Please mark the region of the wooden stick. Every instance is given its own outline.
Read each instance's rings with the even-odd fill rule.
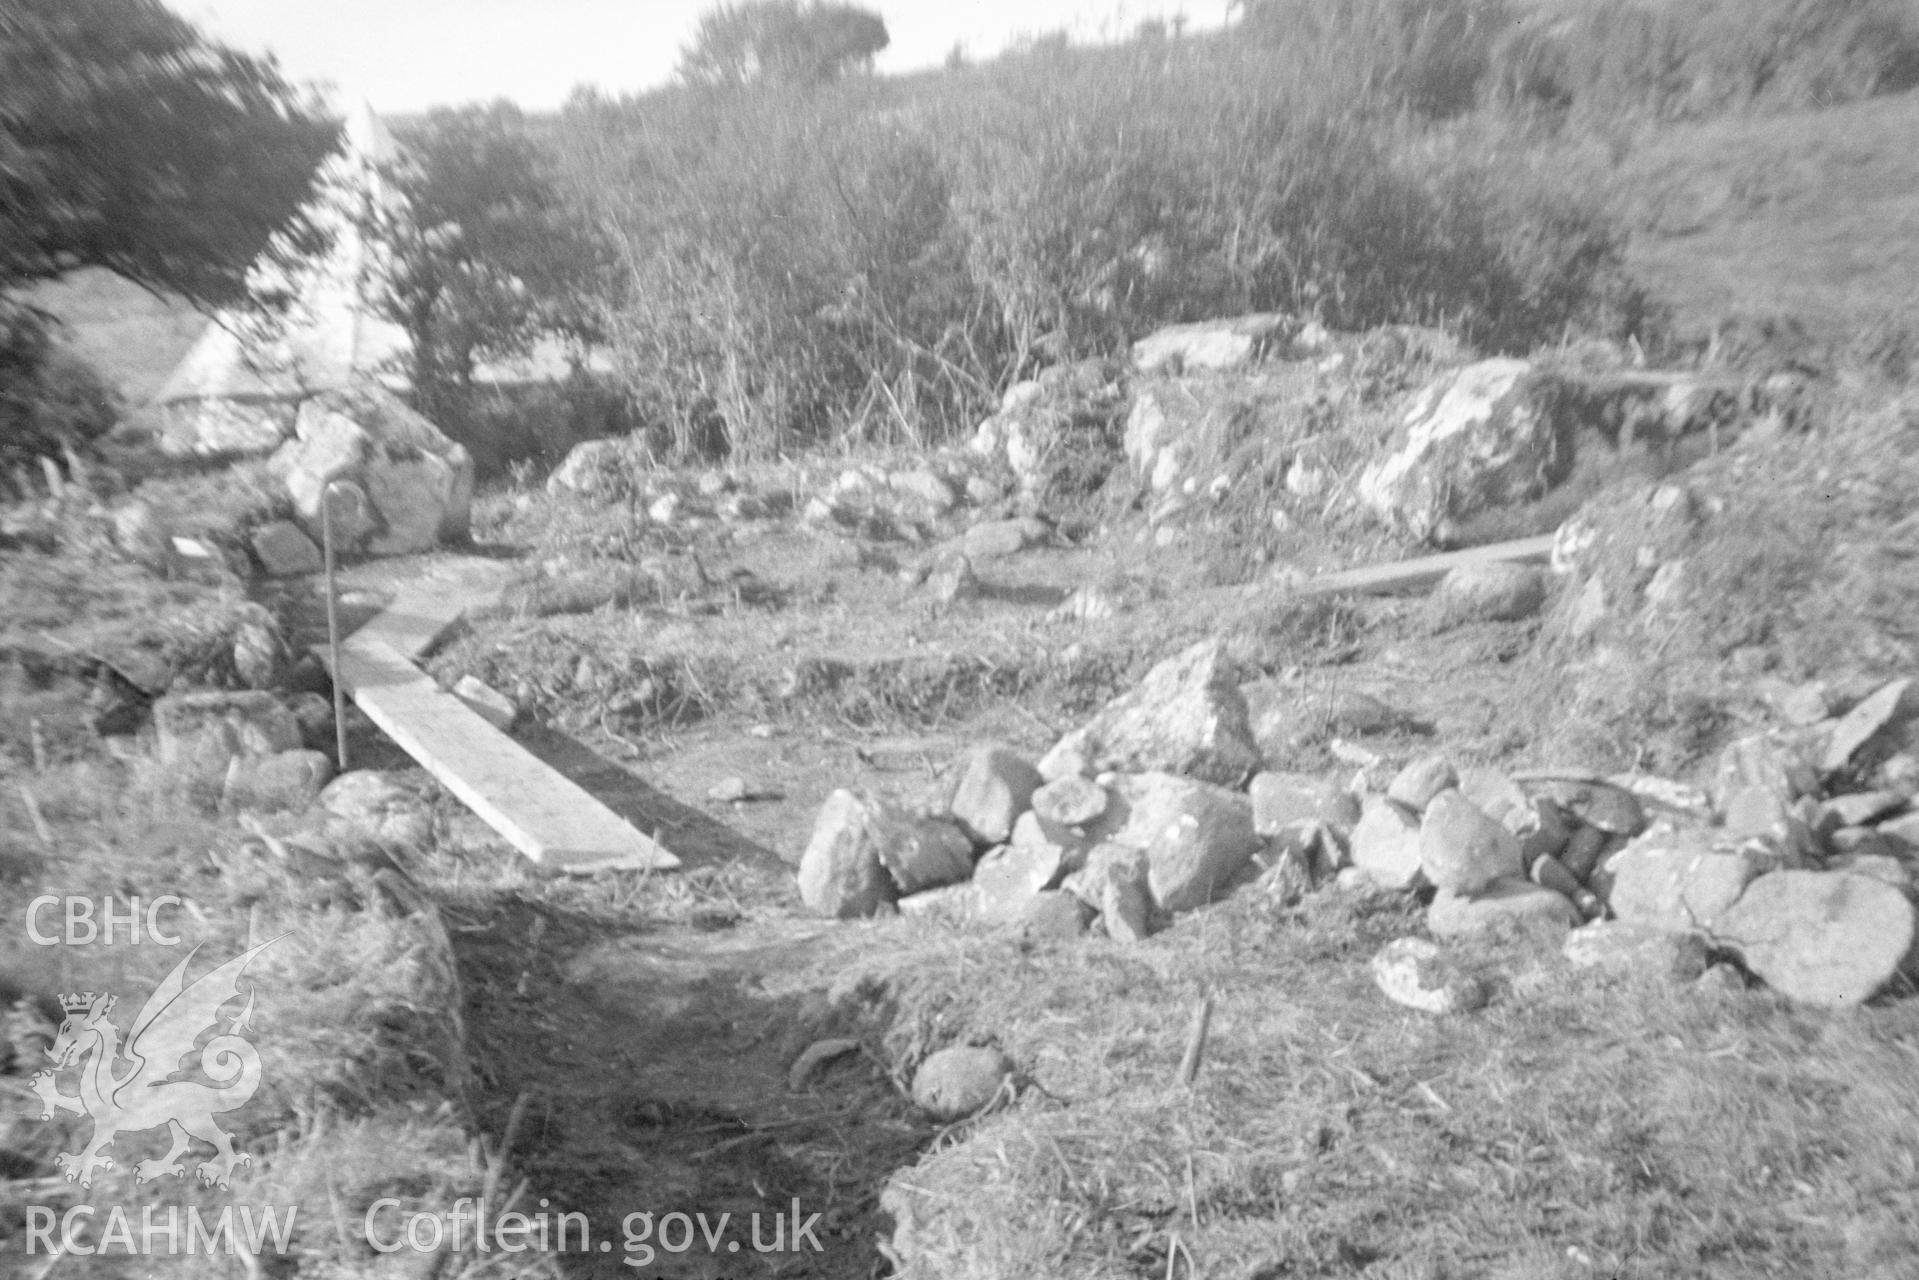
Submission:
[[[336,728],[337,771],[344,773],[350,770],[348,748],[344,685],[341,673],[335,568],[335,556],[331,516],[332,481],[322,489],[321,506],[324,558],[327,626],[331,661],[330,667]]]
[[[26,782],[22,781],[17,785],[30,820],[38,837],[46,848],[51,851],[54,847],[53,834],[39,806],[37,798]]]
[[[1200,1064],[1208,1032],[1213,1003],[1212,996],[1203,997],[1196,1011],[1179,1070],[1179,1083],[1189,1087],[1194,1083]]]

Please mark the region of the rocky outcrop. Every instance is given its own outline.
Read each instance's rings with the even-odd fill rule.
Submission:
[[[1203,641],[1153,668],[1135,689],[1118,697],[1088,724],[1067,734],[1039,761],[1039,771],[1048,779],[1075,773],[1088,776],[1107,770],[1174,772],[1229,786],[1241,785],[1262,762],[1253,738],[1245,699],[1238,689],[1234,665],[1217,641]]]
[[[332,486],[333,535],[336,549],[380,555],[409,554],[468,536],[474,465],[468,451],[390,393],[371,385],[348,392],[327,393],[302,402],[295,423],[294,436],[274,454],[269,465],[292,499],[298,521],[316,543],[321,537],[321,496]]]

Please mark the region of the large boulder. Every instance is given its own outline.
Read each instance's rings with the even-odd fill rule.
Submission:
[[[294,436],[272,456],[271,467],[291,496],[299,523],[317,541],[322,535],[322,496],[332,484],[335,546],[342,550],[380,555],[413,554],[468,535],[474,464],[467,450],[389,392],[369,384],[348,391],[324,393],[302,402],[295,421]]]
[[[1524,360],[1498,357],[1443,374],[1417,394],[1407,410],[1389,451],[1366,469],[1358,484],[1359,498],[1389,524],[1423,540],[1448,541],[1459,521],[1485,509],[1538,497],[1568,474],[1574,453],[1570,425],[1556,409],[1555,381]]]
[[[1246,701],[1236,684],[1234,666],[1217,640],[1202,641],[1153,668],[1136,688],[1116,698],[1090,722],[1064,736],[1039,762],[1039,772],[1048,780],[1075,773],[1089,776],[1106,770],[1174,772],[1233,787],[1259,768],[1262,759],[1253,738]]]
[[[1912,952],[1915,930],[1914,907],[1899,889],[1870,877],[1843,873],[1785,870],[1757,877],[1713,926],[1715,940],[1738,951],[1749,969],[1776,990],[1795,1000],[1831,1006],[1854,1006],[1870,998],[1889,983]]]

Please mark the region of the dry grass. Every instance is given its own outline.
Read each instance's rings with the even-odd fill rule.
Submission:
[[[903,1276],[1170,1275],[1452,1277],[1747,1276],[1894,1277],[1919,1243],[1919,1225],[1901,1204],[1919,1185],[1910,1147],[1919,1133],[1919,1108],[1904,1085],[1919,1050],[1919,1014],[1907,1003],[1843,1015],[1795,1010],[1764,994],[1724,995],[1571,972],[1551,950],[1509,945],[1463,949],[1461,958],[1495,984],[1490,1008],[1440,1020],[1393,1006],[1372,987],[1365,962],[1381,943],[1420,928],[1416,909],[1397,900],[1323,892],[1290,911],[1247,893],[1133,950],[1092,943],[1050,946],[950,933],[919,923],[897,925],[865,979],[898,1009],[889,1049],[908,1066],[936,1046],[966,1041],[999,1043],[1033,1082],[1016,1108],[967,1127],[895,1182],[895,1202],[910,1204],[920,1254]],[[1191,1010],[1203,994],[1215,1000],[1204,1070],[1191,1091],[1175,1082]]]

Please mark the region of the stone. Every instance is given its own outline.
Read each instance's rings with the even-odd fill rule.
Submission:
[[[1427,928],[1437,938],[1460,938],[1507,931],[1539,928],[1571,930],[1582,922],[1576,905],[1563,895],[1520,878],[1500,878],[1471,896],[1441,889],[1428,909]]]
[[[1420,882],[1421,870],[1421,848],[1420,825],[1417,819],[1389,799],[1373,795],[1362,800],[1362,817],[1352,833],[1351,844],[1352,865],[1367,873],[1379,887],[1392,890],[1410,889]]]
[[[1919,796],[1919,753],[1911,750],[1899,750],[1886,757],[1872,773],[1869,781],[1874,788],[1891,791],[1905,797],[1910,801]]]
[[[411,554],[468,536],[474,475],[473,461],[467,450],[378,384],[364,383],[345,391],[326,392],[303,401],[295,418],[295,435],[275,452],[268,464],[293,500],[296,518],[311,538],[320,538],[322,495],[334,480],[350,491],[335,507],[335,547],[379,555]]]
[[[1147,939],[1151,932],[1151,906],[1148,891],[1130,880],[1110,879],[1101,885],[1100,918],[1103,929],[1110,939],[1123,943],[1138,943]]]
[[[1898,857],[1907,851],[1902,843],[1878,829],[1870,827],[1843,827],[1833,831],[1823,840],[1830,857],[1841,857],[1854,855]]]
[[[1563,863],[1550,854],[1544,854],[1533,860],[1528,871],[1528,877],[1533,883],[1561,894],[1569,900],[1576,901],[1580,896],[1584,886]]]
[[[1587,881],[1607,851],[1609,840],[1607,834],[1595,828],[1581,826],[1572,832],[1565,848],[1556,857],[1582,883]]]
[[[917,816],[887,805],[874,805],[868,810],[880,861],[902,894],[909,894],[966,880],[974,871],[974,848],[971,840],[955,823],[939,818]]]
[[[1148,887],[1153,903],[1166,912],[1181,912],[1196,909],[1220,898],[1234,887],[1262,843],[1253,829],[1250,804],[1239,795],[1211,790],[1195,792],[1179,813],[1156,833],[1145,847],[1148,863]]]
[[[987,924],[1006,924],[1019,921],[1038,895],[1058,885],[1066,871],[1063,850],[1057,846],[1043,843],[1022,843],[1002,846],[988,852],[974,870],[972,881],[979,895],[979,918]]]
[[[579,443],[572,448],[561,463],[547,478],[545,489],[550,496],[576,495],[589,498],[606,498],[619,496],[631,488],[632,480],[629,470],[630,453],[625,442],[618,439],[595,439]]]
[[[1567,934],[1562,953],[1575,967],[1645,974],[1683,983],[1697,980],[1707,969],[1707,947],[1704,939],[1696,933],[1670,931],[1619,920],[1595,920]]]
[[[1448,572],[1433,591],[1431,606],[1435,623],[1442,628],[1475,622],[1518,621],[1537,615],[1547,598],[1550,576],[1539,566],[1506,562],[1491,562],[1460,566]]]
[[[1271,347],[1284,341],[1292,325],[1289,317],[1278,313],[1257,313],[1233,318],[1167,326],[1135,342],[1130,352],[1135,371],[1144,374],[1239,370],[1255,362]]]
[[[1736,965],[1729,963],[1717,963],[1712,965],[1692,984],[1693,989],[1704,995],[1721,997],[1744,994],[1749,988],[1746,976]]]
[[[1502,358],[1484,361],[1442,374],[1413,398],[1388,451],[1365,469],[1357,485],[1358,498],[1384,521],[1420,540],[1447,541],[1460,521],[1480,511],[1536,498],[1567,475],[1572,461],[1572,426],[1555,411],[1554,381],[1525,360]]]
[[[1253,807],[1255,831],[1264,836],[1274,836],[1293,823],[1317,822],[1350,832],[1358,819],[1350,813],[1347,802],[1357,803],[1357,799],[1334,782],[1314,775],[1265,771],[1255,774],[1247,790]]]
[[[926,582],[928,594],[940,605],[947,606],[965,600],[978,598],[982,592],[982,584],[967,556],[953,551],[947,551],[936,556],[930,566]]]
[[[1510,810],[1529,810],[1532,798],[1521,786],[1502,771],[1485,767],[1473,766],[1460,771],[1457,786],[1462,795],[1489,817],[1500,822]]]
[[[264,691],[278,687],[287,665],[287,647],[276,620],[260,606],[250,604],[241,607],[247,612],[234,624],[232,635],[232,658],[235,673],[241,683],[250,690]]]
[[[1044,782],[1037,768],[1016,752],[1002,745],[985,745],[968,752],[961,764],[948,808],[955,821],[982,847],[1002,843],[1010,838],[1015,820],[1030,807],[1033,795]]]
[[[717,803],[733,803],[742,802],[752,797],[753,793],[745,779],[737,775],[730,775],[713,784],[706,793],[706,797],[709,801]]]
[[[1701,823],[1713,821],[1715,811],[1710,793],[1704,788],[1656,776],[1636,773],[1624,773],[1606,779],[1611,784],[1629,792],[1640,802],[1642,812],[1662,811],[1668,816],[1678,817]]]
[[[1803,727],[1815,725],[1839,713],[1842,701],[1832,685],[1823,680],[1814,680],[1781,691],[1772,701],[1775,709],[1787,723]]]
[[[290,695],[286,702],[298,725],[303,747],[319,750],[333,750],[338,748],[333,704],[326,696],[311,691]]]
[[[944,515],[958,505],[959,499],[951,484],[935,472],[925,467],[909,471],[894,473],[888,477],[889,487],[896,492],[920,502],[935,516]]]
[[[984,1108],[1000,1095],[1013,1073],[1013,1063],[997,1049],[963,1046],[942,1049],[928,1056],[915,1072],[912,1085],[912,1096],[916,1105],[937,1121],[950,1122],[962,1119]]]
[[[1078,775],[1067,775],[1048,782],[1032,793],[1031,808],[1041,823],[1054,828],[1071,828],[1084,827],[1101,817],[1108,809],[1111,798],[1105,787]],[[1057,838],[1050,829],[1048,835]]]
[[[1726,796],[1724,803],[1723,826],[1727,838],[1734,841],[1765,836],[1784,825],[1793,816],[1791,806],[1777,791],[1765,787],[1742,785]]]
[[[222,772],[234,756],[255,757],[300,749],[302,742],[299,724],[291,710],[274,695],[263,691],[201,691],[166,695],[155,702],[152,710],[158,758],[164,763],[186,765],[198,771],[210,768]]]
[[[1912,951],[1915,927],[1914,906],[1899,889],[1868,877],[1845,873],[1785,870],[1758,877],[1712,927],[1716,941],[1736,951],[1748,969],[1791,1000],[1827,1006],[1855,1006],[1871,998],[1890,982]]]
[[[1902,725],[1919,712],[1919,694],[1912,679],[1899,679],[1882,686],[1855,706],[1835,725],[1819,764],[1822,772],[1829,775],[1840,772],[1850,766],[1862,750],[1885,730]]]
[[[322,551],[300,526],[291,521],[277,520],[264,523],[253,531],[250,540],[254,555],[267,575],[274,577],[302,576],[322,571],[325,565]]]
[[[227,778],[225,801],[237,808],[262,812],[301,811],[313,804],[334,775],[333,759],[319,751],[298,749],[244,761]]]
[[[1456,770],[1448,757],[1439,752],[1420,757],[1403,767],[1387,787],[1386,797],[1417,814],[1423,814],[1429,802],[1440,792],[1457,787],[1459,780]]]
[[[1556,858],[1570,844],[1572,829],[1564,814],[1554,802],[1543,796],[1534,796],[1523,805],[1506,810],[1496,819],[1519,840],[1523,865],[1530,867],[1535,860],[1544,857]]]
[[[1393,1002],[1424,1012],[1442,1016],[1476,1009],[1486,1004],[1487,992],[1485,985],[1445,957],[1438,946],[1429,940],[1403,936],[1384,945],[1372,958],[1369,967],[1376,986]]]
[[[1617,918],[1675,932],[1711,930],[1761,870],[1761,861],[1751,850],[1716,850],[1703,834],[1677,831],[1661,823],[1610,857],[1604,867],[1612,878],[1607,903]]]
[[[1722,813],[1732,795],[1743,789],[1755,789],[1774,793],[1787,805],[1801,796],[1813,794],[1817,790],[1818,780],[1811,766],[1782,738],[1773,734],[1764,733],[1745,736],[1731,743],[1721,752],[1714,776],[1711,796]]]
[[[1199,432],[1199,423],[1207,414],[1207,403],[1182,383],[1144,385],[1132,396],[1132,409],[1126,413],[1126,431],[1121,442],[1134,472],[1152,493],[1173,493],[1185,471],[1193,439]],[[1162,524],[1187,504],[1175,496],[1152,513],[1150,524]]]
[[[1429,883],[1456,894],[1473,894],[1500,879],[1524,876],[1523,860],[1518,838],[1471,803],[1456,789],[1440,792],[1428,805],[1420,825],[1419,844],[1421,869]]]
[[[1019,923],[1022,933],[1029,937],[1059,939],[1075,939],[1084,935],[1095,911],[1074,894],[1060,890],[1047,890],[1035,895],[1021,912]]]
[[[1881,821],[1876,828],[1880,835],[1894,842],[1900,852],[1910,853],[1919,852],[1919,811]]]
[[[1611,834],[1634,836],[1645,829],[1647,820],[1639,801],[1630,791],[1603,781],[1571,778],[1547,778],[1529,786],[1553,801],[1563,811],[1583,824]]]
[[[970,560],[974,562],[1010,557],[1036,545],[1041,545],[1050,540],[1052,530],[1042,521],[1028,516],[983,522],[968,528],[958,541],[958,549]]]
[[[872,835],[871,822],[874,805],[844,788],[831,793],[817,816],[811,837],[802,855],[798,876],[801,897],[809,908],[819,914],[840,919],[872,916],[897,896],[894,885],[881,862],[878,843]]]
[[[1863,826],[1905,808],[1907,802],[1905,797],[1889,791],[1867,791],[1836,796],[1824,802],[1820,809],[1837,820],[1836,826]]]
[[[978,891],[974,883],[968,881],[902,897],[894,906],[902,916],[924,919],[940,919],[959,924],[977,921],[980,903]]]
[[[320,793],[319,804],[347,827],[383,844],[412,849],[426,845],[432,838],[432,817],[416,794],[380,770],[353,770],[337,775]]]
[[[1151,904],[1148,892],[1148,867],[1145,852],[1134,846],[1107,841],[1094,847],[1088,854],[1083,868],[1069,876],[1062,886],[1100,914],[1105,933],[1117,942],[1139,942],[1149,936],[1151,925]]]
[[[115,509],[112,516],[115,543],[121,552],[136,563],[154,572],[165,572],[173,562],[174,554],[171,531],[161,514],[148,502],[136,500],[124,504]]]
[[[1065,735],[1039,762],[1039,772],[1048,780],[1075,773],[1160,771],[1182,774],[1228,786],[1238,786],[1262,764],[1252,733],[1246,702],[1236,683],[1234,667],[1219,640],[1206,640],[1155,666],[1135,688],[1117,697],[1086,725]]]
[[[496,729],[504,733],[509,731],[518,717],[519,710],[512,700],[469,673],[456,681],[451,691],[458,699]]]
[[[1829,872],[1844,872],[1867,877],[1889,885],[1912,897],[1914,886],[1912,870],[1905,860],[1893,855],[1875,852],[1859,852],[1836,856],[1828,860],[1823,869]]]

